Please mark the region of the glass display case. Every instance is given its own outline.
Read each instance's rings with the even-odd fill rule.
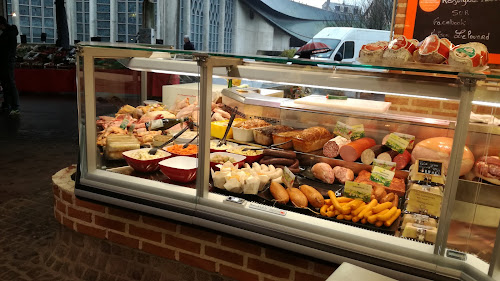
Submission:
[[[357,260],[401,280],[499,280],[498,239],[497,233],[500,216],[499,128],[500,76],[494,72],[462,73],[452,68],[427,69],[424,65],[414,68],[372,66],[360,64],[319,63],[311,60],[189,52],[137,45],[84,43],[79,46],[77,65],[78,70],[80,155],[76,192],[77,197],[105,202],[233,234],[333,262]],[[162,86],[163,98],[151,99],[145,77],[149,71],[162,76],[163,81],[175,81],[179,84]],[[150,151],[168,141],[172,141],[156,151]]]

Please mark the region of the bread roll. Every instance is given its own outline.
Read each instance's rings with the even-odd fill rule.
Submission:
[[[446,176],[449,163],[451,150],[452,149],[453,139],[446,137],[436,137],[424,140],[418,143],[413,150],[411,155],[412,163],[419,159],[432,160],[443,161],[443,169]],[[468,147],[464,145],[464,149],[460,171],[460,176],[463,176],[471,170],[473,166],[475,161],[474,156]]]

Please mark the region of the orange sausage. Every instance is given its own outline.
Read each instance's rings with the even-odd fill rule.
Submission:
[[[342,159],[349,162],[353,162],[357,160],[361,155],[361,154],[364,150],[376,145],[376,143],[374,139],[366,137],[362,138],[347,144],[341,147],[339,151]]]

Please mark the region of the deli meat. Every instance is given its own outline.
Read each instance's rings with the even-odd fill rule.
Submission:
[[[405,150],[402,154],[399,154],[394,157],[392,161],[396,163],[396,170],[401,170],[405,168],[411,160],[411,154],[407,151],[409,150]]]
[[[427,63],[431,63],[440,64],[446,62],[449,56],[450,49],[453,47],[450,41],[446,39],[440,39],[437,35],[433,34],[424,39],[419,45],[417,50],[413,54],[413,58],[416,62]]]
[[[345,145],[340,148],[340,155],[344,161],[353,162],[355,161],[360,157],[362,152],[368,148],[372,147],[376,144],[375,140],[371,138],[365,137],[349,143]]]
[[[382,187],[385,189],[386,193],[391,193],[391,192],[399,196],[400,197],[404,197],[406,190],[404,179],[397,178],[393,178],[389,187],[387,187],[379,183],[374,182],[370,180],[371,173],[365,170],[362,170],[358,175],[358,177],[353,181],[356,182],[368,184],[375,188],[376,187]]]
[[[339,180],[340,183],[345,184],[346,181],[352,181],[354,178],[354,174],[352,170],[344,167],[338,166],[337,166],[333,168],[333,171],[335,175],[335,178]]]
[[[411,60],[414,52],[417,47],[418,41],[414,39],[408,40],[405,36],[401,35],[389,43],[387,48],[384,52],[383,59],[388,61],[394,64],[407,62]]]
[[[384,41],[377,41],[379,42],[371,43],[362,46],[360,50],[359,55],[360,60],[364,63],[371,63],[380,61],[382,58],[383,54],[389,43],[390,42]]]
[[[488,52],[487,48],[484,44],[476,42],[472,42],[465,44],[459,45],[453,48],[449,55],[449,64],[453,66],[460,67],[466,67],[466,68],[487,66],[488,60]]]
[[[484,156],[479,158],[475,164],[474,169],[476,176],[494,184],[500,185],[500,158],[495,156]]]
[[[323,147],[323,152],[324,156],[334,158],[338,156],[341,147],[351,142],[350,140],[341,136],[338,136],[334,138],[329,140]]]
[[[333,170],[329,164],[325,163],[317,163],[312,167],[311,171],[316,178],[326,183],[332,184],[335,180],[335,174]]]

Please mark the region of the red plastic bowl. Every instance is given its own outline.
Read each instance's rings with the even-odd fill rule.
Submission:
[[[217,155],[220,155],[232,157],[236,162],[232,164],[234,165],[239,165],[236,167],[240,168],[244,165],[246,157],[242,155],[224,152],[213,152],[215,153],[210,153],[210,159]],[[222,165],[224,163],[218,163],[210,161],[210,167],[214,169],[214,171],[215,171],[219,170],[220,169],[216,166],[220,164]]]
[[[198,163],[198,158],[196,158],[185,156],[175,156],[162,161],[159,164],[161,172],[174,181],[185,183],[191,182],[196,179],[196,175]]]
[[[159,162],[160,162],[170,157],[171,155],[170,153],[162,150],[158,150],[157,154],[162,154],[162,157],[156,158],[157,159],[143,160],[134,158],[133,155],[139,151],[144,151],[147,153],[151,148],[143,148],[141,149],[137,149],[123,152],[122,154],[124,158],[130,167],[139,172],[146,173],[156,172],[159,168]]]

